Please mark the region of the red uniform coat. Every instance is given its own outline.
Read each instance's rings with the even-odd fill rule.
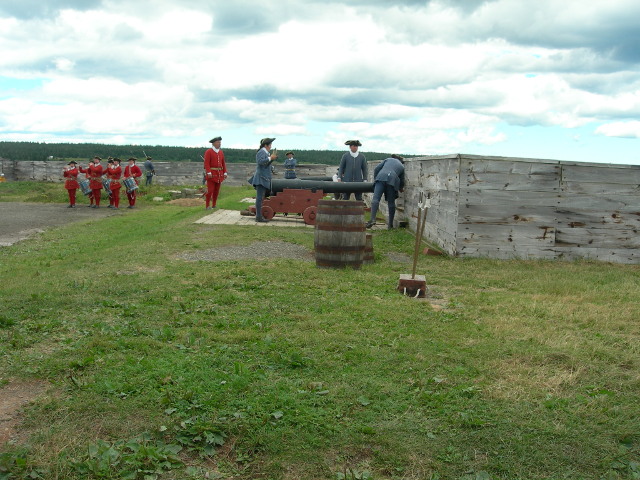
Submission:
[[[122,176],[122,169],[119,165],[114,168],[107,168],[106,174],[107,178],[111,180],[110,188],[112,189],[121,187],[119,180]]]
[[[90,187],[92,190],[101,189],[103,188],[102,181],[101,177],[105,172],[102,165],[98,164],[92,164],[88,167],[89,173],[90,183]]]
[[[204,158],[204,168],[207,181],[212,181],[216,183],[222,183],[225,178],[224,176],[227,172],[223,150],[220,150],[216,153],[212,148],[206,151]]]
[[[65,182],[65,189],[69,190],[78,189],[80,188],[77,179],[79,172],[79,168],[75,167],[72,169],[63,171],[63,176],[68,179]]]
[[[124,178],[133,177],[137,185],[139,183],[138,178],[142,176],[142,172],[140,168],[136,165],[135,164],[132,166],[126,166],[124,170]]]

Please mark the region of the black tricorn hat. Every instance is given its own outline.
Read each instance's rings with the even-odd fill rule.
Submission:
[[[116,157],[112,159],[114,160],[112,161],[120,163],[121,161],[121,159]]]
[[[133,161],[131,160],[136,161],[137,161],[137,158],[133,157],[131,157],[127,160],[129,161]]]
[[[271,144],[274,140],[275,142],[275,138],[271,138],[267,137],[260,140],[260,147]]]
[[[400,155],[396,154],[392,154],[390,157],[401,161],[402,162],[404,161],[404,157],[403,157]]]
[[[97,159],[101,161],[102,160],[101,157],[100,157],[96,155],[96,156],[93,157],[93,159]]]
[[[73,161],[68,162],[68,164],[66,165],[76,164],[77,166],[77,162],[72,160]]]
[[[345,145],[353,146],[352,145],[358,146],[362,146],[361,142],[358,140],[349,140],[345,142]]]
[[[152,157],[148,156],[147,155],[146,160],[152,160]]]
[[[290,151],[289,151],[284,155],[294,155],[294,152]]]
[[[209,143],[213,143],[217,141],[221,141],[222,139],[222,137],[220,136],[219,136],[212,138],[209,142]]]

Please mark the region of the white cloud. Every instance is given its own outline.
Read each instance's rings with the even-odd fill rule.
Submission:
[[[610,137],[640,138],[640,121],[630,121],[626,122],[615,122],[599,126],[594,133]]]

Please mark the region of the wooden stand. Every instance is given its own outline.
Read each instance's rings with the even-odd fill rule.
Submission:
[[[426,277],[422,275],[401,274],[399,280],[397,289],[400,293],[417,298],[426,298]]]
[[[417,298],[422,298],[426,297],[426,289],[427,289],[425,276],[415,274],[416,270],[418,256],[422,240],[425,223],[426,223],[427,209],[422,206],[422,195],[421,193],[420,206],[418,210],[418,218],[416,232],[416,239],[414,249],[412,274],[401,274],[399,280],[397,290],[403,294]]]

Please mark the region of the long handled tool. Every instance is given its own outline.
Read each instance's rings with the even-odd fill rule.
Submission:
[[[417,219],[416,236],[414,248],[412,272],[411,275],[405,274],[401,274],[399,280],[397,290],[405,295],[412,296],[418,298],[422,298],[426,297],[426,277],[422,275],[416,275],[417,261],[422,241],[426,220],[428,210],[426,206],[426,200],[422,191],[419,200]]]

